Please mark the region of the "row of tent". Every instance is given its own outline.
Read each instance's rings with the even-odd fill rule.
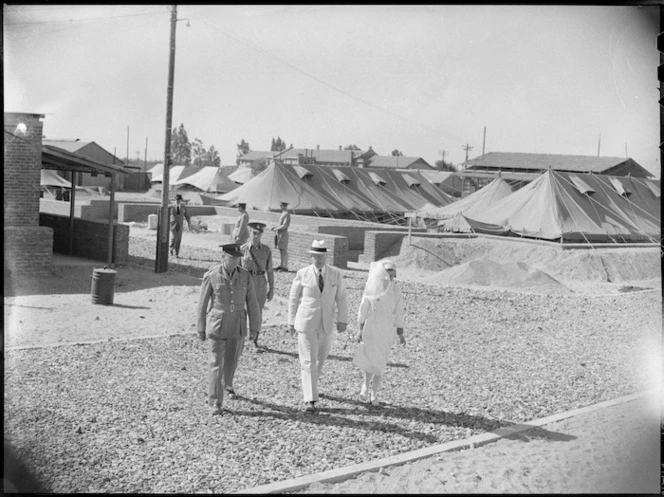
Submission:
[[[169,170],[169,184],[176,189],[191,189],[197,191],[212,193],[224,193],[232,190],[239,185],[228,176],[224,175],[218,167],[206,167],[198,168],[194,166],[174,165]],[[157,164],[149,171],[151,184],[157,184],[163,182],[163,164]]]
[[[661,198],[660,181],[628,176],[613,176],[593,174],[577,174],[547,170],[521,189],[513,192],[510,185],[499,176],[485,187],[462,199],[443,207],[418,209],[417,215],[430,225],[434,222],[441,231],[460,232],[474,232],[572,242],[653,242],[661,239]]]
[[[399,171],[388,169],[347,167],[335,167],[311,165],[272,164],[248,182],[229,192],[217,197],[201,196],[205,203],[221,205],[247,204],[247,208],[264,211],[280,211],[280,202],[288,202],[290,211],[299,214],[351,218],[366,220],[403,220],[403,214],[422,208],[440,207],[452,203],[455,199],[445,193],[416,171]]]

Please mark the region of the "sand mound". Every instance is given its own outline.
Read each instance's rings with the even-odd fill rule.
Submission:
[[[549,293],[569,293],[568,289],[553,277],[525,263],[519,262],[508,262],[503,264],[487,259],[478,259],[438,272],[427,280],[432,283],[443,283],[453,285],[477,285],[497,287],[505,287],[535,290],[541,289]]]
[[[452,239],[430,239],[413,237],[411,246],[404,238],[399,255],[391,257],[399,267],[437,272],[480,259],[487,260],[524,263],[560,281],[605,282],[632,281],[659,277],[661,264],[659,248],[610,248],[562,250],[560,246],[528,243],[522,241],[498,240],[486,238]]]

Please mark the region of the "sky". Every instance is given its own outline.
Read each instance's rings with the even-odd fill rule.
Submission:
[[[253,150],[267,150],[276,136],[297,148],[335,149],[352,144],[387,156],[396,148],[406,156],[421,157],[432,165],[443,157],[454,165],[492,151],[597,156],[630,157],[659,178],[659,96],[657,39],[659,6],[344,5],[178,5],[177,12],[172,121],[174,129],[183,123],[191,142],[196,138],[219,151],[222,165],[235,165],[237,146],[243,138]],[[4,89],[5,111],[44,114],[44,135],[48,138],[94,141],[123,160],[127,156],[163,160],[165,144],[171,8],[165,5],[3,5]]]

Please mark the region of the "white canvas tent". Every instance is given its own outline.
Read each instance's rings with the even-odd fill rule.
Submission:
[[[191,187],[199,191],[211,193],[226,193],[238,187],[238,185],[223,174],[219,168],[213,166],[211,167],[205,167],[193,174],[180,179],[175,180],[172,184],[176,187]]]

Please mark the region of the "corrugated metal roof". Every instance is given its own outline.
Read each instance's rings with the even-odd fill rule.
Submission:
[[[42,167],[46,169],[52,169],[83,172],[90,173],[90,172],[115,173],[127,174],[131,171],[117,165],[105,164],[96,161],[51,145],[42,145]]]
[[[77,140],[52,140],[44,139],[42,142],[43,145],[48,145],[52,146],[74,153],[83,148],[93,142],[85,142]]]
[[[285,150],[274,158],[283,159],[288,159],[295,160],[300,155],[307,157],[313,157],[316,163],[332,163],[342,165],[351,163],[351,152],[353,153],[353,157],[356,158],[364,152],[360,151],[340,150],[303,149],[301,148],[293,148],[288,150]]]
[[[245,154],[239,157],[239,160],[244,161],[253,161],[271,157],[277,153],[272,151],[250,151]]]
[[[422,161],[428,165],[429,164],[420,157],[392,156],[386,156],[374,155],[369,162],[369,167],[401,168],[407,168],[416,162]]]
[[[466,170],[488,168],[509,170],[513,169],[544,170],[551,169],[560,171],[591,172],[601,173],[632,159],[621,157],[606,157],[571,155],[537,154],[522,153],[492,152],[468,161]]]

